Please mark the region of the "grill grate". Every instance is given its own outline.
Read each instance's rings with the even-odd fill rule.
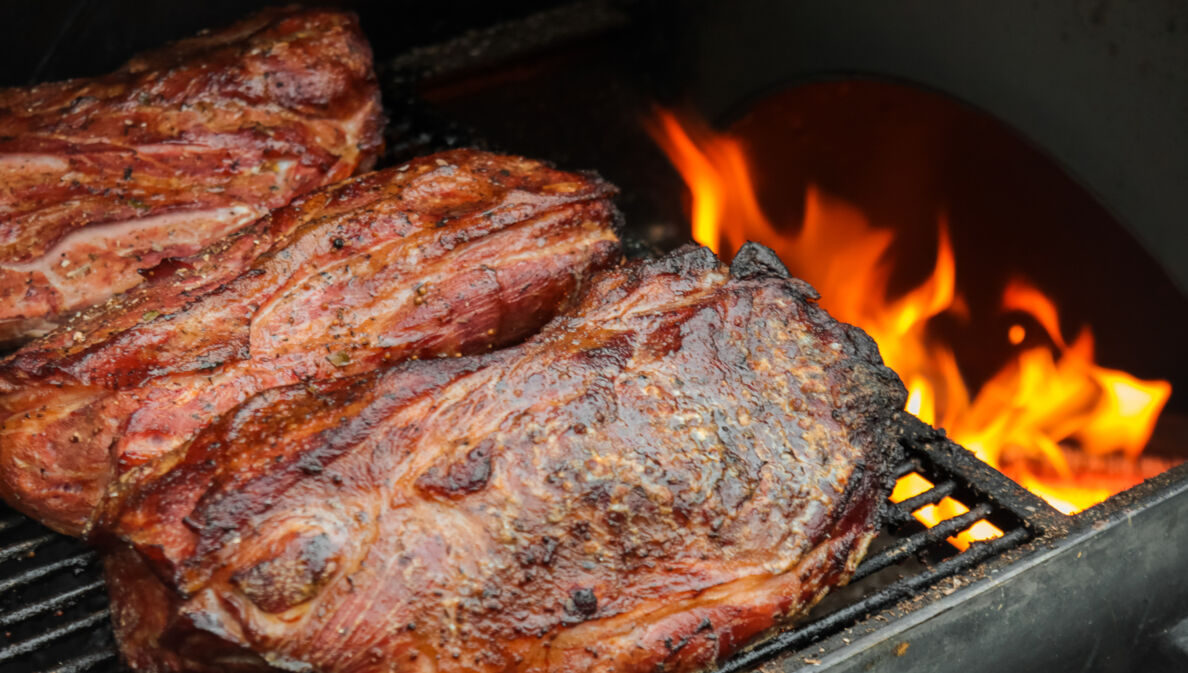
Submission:
[[[916,471],[934,485],[927,491],[897,504],[888,502],[883,515],[887,523],[848,587],[835,591],[797,626],[784,631],[726,662],[721,671],[732,673],[750,669],[776,655],[795,651],[817,642],[948,577],[957,576],[1030,539],[1057,521],[1040,502],[937,432],[906,418],[899,437],[908,458],[896,469],[897,477]],[[0,670],[15,673],[115,673],[127,670],[118,663],[98,556],[77,541],[53,533],[8,509],[0,515]],[[950,496],[968,505],[970,511],[927,529],[913,519],[912,512]],[[1004,532],[1000,538],[975,543],[960,553],[945,540],[980,520],[988,520]]]
[[[13,673],[102,671],[105,663],[111,671],[117,659],[98,555],[75,540],[56,534],[5,508],[0,521],[0,631],[0,670]]]

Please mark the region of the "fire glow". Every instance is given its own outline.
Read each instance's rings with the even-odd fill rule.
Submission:
[[[895,299],[887,296],[895,260],[888,254],[895,233],[872,226],[858,209],[809,187],[800,229],[777,227],[764,215],[756,197],[744,148],[736,139],[662,111],[651,124],[652,133],[690,187],[693,239],[728,258],[750,239],[773,248],[794,274],[814,285],[822,295],[821,304],[838,319],[858,325],[875,339],[886,363],[899,374],[910,392],[906,409],[928,423],[945,428],[951,438],[1067,514],[1078,512],[1143,480],[1138,470],[1118,476],[1086,473],[1079,458],[1139,457],[1172,390],[1166,381],[1145,381],[1095,363],[1093,333],[1086,327],[1069,342],[1061,332],[1057,307],[1044,293],[1021,278],[1013,278],[1002,291],[1001,310],[1030,316],[1046,338],[1030,340],[1026,326],[1016,323],[1001,337],[1014,346],[1010,360],[975,392],[966,386],[953,348],[928,332],[928,323],[939,315],[969,316],[969,309],[956,287],[957,268],[945,219],[940,218],[936,261],[928,279]],[[968,511],[961,502],[947,498],[914,512],[928,526]],[[949,541],[961,548],[1002,533],[983,520]],[[932,484],[915,472],[900,480],[891,498],[897,502],[927,490]]]

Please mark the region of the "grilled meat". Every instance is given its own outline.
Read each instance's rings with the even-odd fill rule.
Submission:
[[[582,302],[523,345],[477,357],[413,362],[348,379],[275,389],[257,396],[206,428],[189,445],[125,475],[105,509],[105,527],[122,545],[110,561],[116,626],[127,660],[144,671],[259,669],[356,673],[402,670],[465,671],[686,671],[706,667],[803,610],[850,576],[874,534],[876,512],[889,491],[893,445],[888,425],[907,397],[897,376],[882,364],[873,341],[856,328],[836,322],[815,304],[813,289],[788,275],[770,250],[748,243],[728,270],[704,248],[600,274]]]
[[[347,376],[407,358],[456,356],[485,350],[525,338],[546,322],[592,271],[618,259],[610,185],[594,177],[559,171],[526,159],[462,150],[436,155],[320,189],[190,258],[167,261],[152,270],[146,283],[78,315],[56,331],[25,346],[0,364],[0,493],[12,505],[62,532],[80,535],[112,476],[175,447],[223,412],[263,389],[302,381]]]
[[[141,281],[137,271],[167,258],[188,255],[299,195],[373,165],[381,143],[382,115],[370,50],[352,13],[288,9],[265,11],[220,31],[185,40],[134,58],[114,73],[101,77],[0,90],[0,311],[0,344],[45,331],[67,313],[101,302]]]

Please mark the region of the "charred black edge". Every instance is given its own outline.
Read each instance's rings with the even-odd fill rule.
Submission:
[[[872,367],[874,372],[884,379],[888,387],[897,389],[891,394],[897,403],[888,407],[889,413],[884,417],[880,417],[878,425],[870,424],[866,429],[874,435],[885,460],[880,464],[883,469],[881,473],[887,496],[893,488],[896,478],[892,472],[894,466],[904,460],[904,449],[899,440],[897,429],[904,414],[902,409],[907,399],[907,390],[898,374],[884,363],[876,342],[863,330],[855,326],[842,323],[847,336],[854,347],[857,358]]]
[[[796,291],[808,299],[815,301],[820,299],[820,295],[812,285],[798,278],[793,277],[778,255],[768,247],[756,242],[748,241],[743,245],[735,256],[730,266],[731,276],[737,279],[752,279],[775,278],[783,279],[791,283]]]
[[[675,249],[663,257],[656,260],[650,260],[641,265],[641,269],[653,273],[664,273],[677,274],[695,272],[710,271],[720,267],[721,262],[718,258],[709,248],[694,244],[686,244]]]
[[[764,277],[773,276],[781,278],[790,278],[791,274],[775,252],[768,247],[752,241],[748,241],[743,245],[735,256],[730,266],[731,275],[736,278]]]

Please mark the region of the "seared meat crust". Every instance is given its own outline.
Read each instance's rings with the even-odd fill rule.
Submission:
[[[829,318],[805,283],[791,279],[770,250],[751,244],[741,251],[729,271],[705,248],[600,274],[581,303],[523,345],[477,357],[412,362],[347,379],[274,389],[253,398],[202,431],[186,446],[125,475],[105,508],[104,527],[116,549],[110,571],[157,585],[161,601],[112,584],[117,630],[128,661],[145,671],[215,671],[229,666],[345,673],[392,671],[687,671],[706,667],[804,610],[850,576],[875,533],[876,511],[889,492],[894,441],[888,428],[907,395],[864,332]]]
[[[153,269],[147,282],[79,315],[54,332],[27,345],[0,364],[0,493],[11,505],[70,535],[83,533],[110,477],[175,447],[226,410],[262,390],[306,380],[343,377],[412,357],[441,357],[480,352],[525,338],[555,314],[588,274],[618,259],[612,186],[594,177],[559,171],[526,159],[459,149],[320,189],[189,258],[170,260]]]
[[[273,9],[254,15],[223,30],[194,37],[136,57],[110,75],[0,91],[0,343],[48,330],[65,314],[92,305],[139,283],[138,271],[167,258],[188,255],[312,189],[343,179],[373,164],[381,145],[383,120],[370,49],[353,14],[328,10]]]

